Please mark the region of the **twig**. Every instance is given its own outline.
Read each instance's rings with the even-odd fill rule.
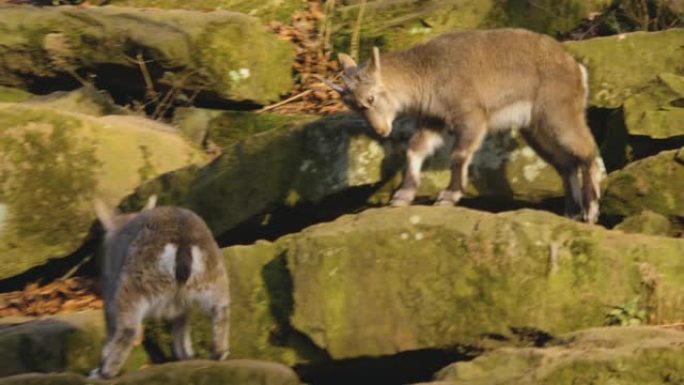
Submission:
[[[139,51],[136,56],[136,62],[140,68],[142,74],[146,85],[146,91],[152,100],[158,99],[159,96],[157,92],[154,88],[154,85],[151,76],[144,60],[143,54]]]
[[[360,31],[366,5],[366,0],[362,0],[352,34],[351,39],[350,56],[358,61],[358,55],[360,39]]]
[[[274,104],[265,107],[261,109],[256,111],[257,113],[269,111],[286,104],[303,97],[313,92],[311,88],[301,92],[291,97]]]

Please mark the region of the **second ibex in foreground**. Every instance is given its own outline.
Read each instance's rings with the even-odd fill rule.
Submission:
[[[209,229],[202,219],[190,210],[171,206],[154,208],[157,199],[153,196],[141,213],[115,215],[98,202],[95,207],[98,217],[106,230],[105,247],[102,270],[102,294],[104,302],[107,331],[107,340],[102,352],[101,366],[91,373],[92,377],[113,377],[119,372],[141,332],[143,320],[149,316],[173,321],[173,351],[178,359],[187,359],[193,356],[188,323],[188,310],[196,305],[212,318],[213,332],[213,355],[215,359],[224,359],[228,355],[229,305],[230,300],[227,273],[222,261],[222,254]]]
[[[517,126],[531,147],[560,173],[564,185],[567,216],[593,223],[597,221],[600,174],[597,147],[585,120],[587,92],[587,71],[567,53],[558,42],[549,37],[520,29],[497,30],[448,33],[405,51],[381,55],[374,47],[372,60],[359,67],[349,55],[339,54],[345,87],[333,86],[340,92],[346,104],[363,114],[377,133],[385,138],[391,133],[393,120],[401,112],[416,117],[420,126],[409,142],[406,170],[401,187],[394,194],[390,203],[395,206],[411,204],[420,182],[420,172],[424,159],[442,145],[444,135],[454,135],[456,140],[451,152],[451,179],[447,188],[439,194],[436,204],[455,204],[464,195],[469,163],[488,132]]]

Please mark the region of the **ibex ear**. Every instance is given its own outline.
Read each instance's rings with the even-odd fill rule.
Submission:
[[[338,56],[338,60],[342,68],[343,74],[350,77],[356,73],[358,68],[357,64],[352,57],[341,52]]]
[[[111,231],[115,229],[114,218],[113,220],[114,214],[101,200],[97,199],[93,202],[94,209],[99,220],[106,231]]]
[[[155,195],[151,195],[148,199],[147,203],[145,205],[142,210],[147,210],[152,209],[156,206],[157,200],[157,196]]]
[[[381,68],[380,61],[380,52],[378,47],[374,46],[373,49],[373,53],[371,63],[372,67],[374,71],[379,72]]]

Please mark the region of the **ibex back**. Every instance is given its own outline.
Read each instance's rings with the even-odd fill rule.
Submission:
[[[107,341],[103,349],[101,366],[91,373],[92,377],[113,377],[120,371],[142,329],[142,321],[147,317],[161,318],[173,321],[173,352],[179,360],[193,357],[188,322],[188,310],[196,304],[213,320],[213,354],[215,359],[224,359],[228,354],[229,312],[229,297],[228,278],[219,248],[204,221],[191,211],[177,207],[164,207],[154,208],[156,198],[152,197],[143,211],[137,213],[114,215],[100,203],[96,203],[96,210],[99,218],[106,230],[105,249],[102,270],[102,289],[107,329]]]
[[[371,61],[360,67],[348,55],[339,55],[345,87],[336,87],[348,105],[362,114],[378,134],[385,137],[391,133],[393,121],[398,114],[405,113],[418,117],[419,127],[409,142],[406,170],[401,187],[394,193],[390,204],[397,206],[411,204],[420,182],[420,170],[424,159],[443,143],[443,134],[455,135],[456,140],[451,152],[451,179],[447,188],[439,194],[436,204],[454,205],[464,194],[470,160],[488,132],[518,126],[531,147],[560,173],[564,185],[567,216],[593,223],[597,220],[600,172],[597,160],[597,147],[585,120],[585,111],[587,95],[587,72],[552,38],[521,29],[496,30],[447,33],[405,51],[380,55],[375,47]]]

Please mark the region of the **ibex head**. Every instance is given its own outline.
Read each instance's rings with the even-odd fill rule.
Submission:
[[[380,55],[378,47],[374,47],[372,59],[360,67],[349,55],[339,54],[338,59],[342,69],[342,79],[344,83],[344,87],[334,85],[327,81],[326,83],[341,94],[344,103],[352,109],[364,115],[377,134],[383,137],[389,136],[392,129],[392,123],[397,114],[397,108],[383,82],[381,71]]]

